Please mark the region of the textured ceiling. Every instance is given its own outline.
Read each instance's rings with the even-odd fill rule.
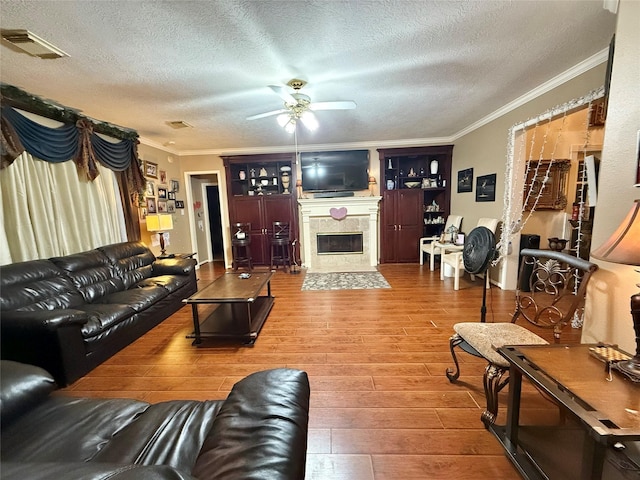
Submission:
[[[27,29],[71,55],[67,59],[43,60],[20,53],[3,41],[0,53],[0,81],[81,111],[88,116],[137,130],[143,140],[158,145],[172,143],[172,151],[216,151],[291,146],[294,140],[270,117],[248,122],[245,117],[283,107],[281,99],[267,87],[297,77],[309,82],[303,90],[314,101],[354,100],[358,105],[356,110],[316,112],[321,128],[312,134],[299,127],[298,143],[308,145],[393,142],[409,139],[433,139],[449,137],[588,58],[607,48],[615,27],[615,16],[602,8],[602,0],[551,1],[493,0],[302,1],[240,0],[196,1],[66,1],[0,0],[0,26],[4,29]],[[195,128],[174,130],[165,122],[183,119]]]

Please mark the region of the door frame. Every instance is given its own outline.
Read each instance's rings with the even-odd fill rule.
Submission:
[[[184,174],[186,195],[188,207],[189,225],[192,251],[197,252],[198,262],[199,265],[212,260],[211,255],[212,251],[208,215],[205,216],[205,235],[207,246],[207,254],[205,260],[198,251],[197,238],[196,221],[193,206],[192,177],[199,177],[209,175],[215,175],[218,181],[218,184],[210,183],[204,183],[201,185],[203,196],[203,207],[208,213],[208,205],[205,186],[217,185],[220,204],[221,221],[223,232],[223,244],[225,269],[230,268],[231,263],[230,246],[228,238],[229,227],[228,206],[225,185],[222,180],[224,178],[220,170],[207,170],[203,171],[185,171]]]

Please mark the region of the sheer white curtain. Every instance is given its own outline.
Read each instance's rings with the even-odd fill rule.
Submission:
[[[119,193],[114,173],[109,169],[99,166],[100,175],[91,183],[79,178],[74,162],[52,163],[39,160],[24,152],[8,167],[0,171],[0,196],[2,204],[2,231],[0,235],[0,264],[4,264],[81,252],[99,246],[126,240],[126,232]]]

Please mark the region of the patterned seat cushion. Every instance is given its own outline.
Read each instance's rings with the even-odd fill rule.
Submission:
[[[466,322],[455,324],[453,327],[456,333],[467,343],[472,347],[484,358],[491,363],[505,368],[509,368],[509,362],[495,350],[505,345],[521,345],[548,344],[548,342],[525,328],[512,323],[488,323]]]

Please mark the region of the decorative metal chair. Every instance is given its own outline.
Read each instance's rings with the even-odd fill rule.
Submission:
[[[249,271],[252,271],[251,241],[251,227],[250,223],[236,223],[232,225],[232,254],[233,258],[232,265],[234,272],[242,265],[246,265]]]
[[[424,255],[429,255],[429,263],[431,272],[435,269],[435,256],[441,254],[441,248],[435,245],[436,242],[441,236],[431,236],[429,237],[422,237],[419,241],[420,265],[423,265]],[[463,218],[464,217],[456,215],[448,215],[443,231],[447,232],[453,225],[459,232]]]
[[[279,265],[283,265],[288,272],[291,268],[291,249],[290,226],[289,222],[281,222],[277,221],[272,223],[273,229],[271,240],[271,269],[277,268]]]
[[[441,280],[444,280],[444,268],[446,264],[453,268],[454,272],[454,290],[459,290],[459,280],[460,274],[464,271],[463,252],[461,248],[456,247],[451,251],[447,251],[447,247],[442,247],[440,275]],[[495,234],[499,221],[498,219],[490,218],[480,218],[478,221],[477,227],[485,227]],[[475,275],[471,274],[471,279],[475,281]]]
[[[516,308],[510,323],[493,323],[471,322],[458,323],[453,326],[456,333],[450,338],[450,348],[456,370],[449,368],[446,372],[447,378],[453,383],[460,377],[460,369],[454,348],[458,347],[472,355],[484,358],[488,363],[483,376],[483,384],[487,406],[481,417],[486,427],[494,423],[498,412],[498,394],[508,383],[509,377],[503,378],[505,373],[509,371],[509,363],[495,350],[506,345],[521,345],[548,344],[546,340],[525,328],[514,323],[521,316],[537,327],[553,329],[554,340],[558,343],[563,327],[572,321],[575,313],[583,306],[587,285],[592,274],[599,267],[591,262],[560,252],[531,249],[522,249],[521,254],[522,260],[519,285],[529,284],[529,291],[516,290]],[[523,282],[523,275],[528,275],[528,281]]]

